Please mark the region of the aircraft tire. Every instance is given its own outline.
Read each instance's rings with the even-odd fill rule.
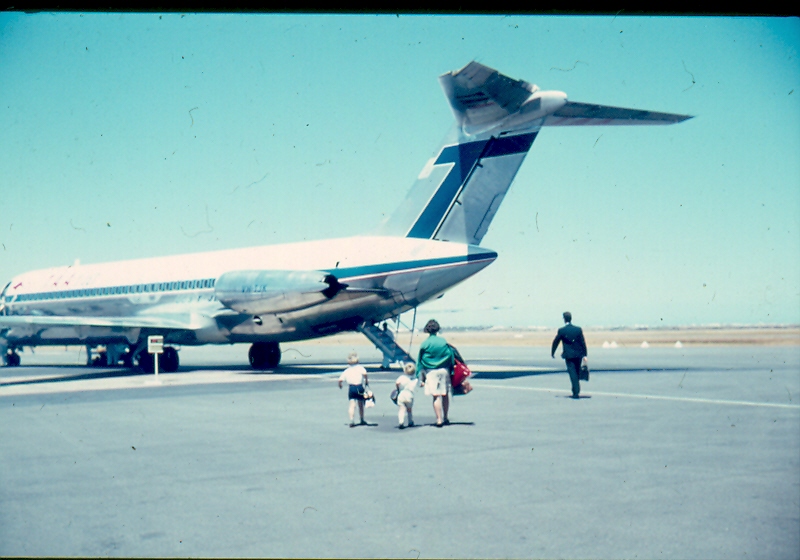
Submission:
[[[159,366],[165,373],[172,373],[177,372],[179,365],[179,356],[177,350],[173,347],[169,346],[164,348],[164,352],[160,355]]]
[[[276,368],[280,362],[281,354],[279,344],[275,342],[259,342],[252,345],[249,352],[249,360],[252,368],[258,370],[266,370]]]
[[[123,362],[123,366],[127,368],[132,368],[133,366],[133,350],[129,348],[129,351],[123,355],[121,359]]]
[[[153,355],[146,352],[140,352],[138,358],[138,364],[140,369],[145,373],[154,373],[155,369],[155,363],[153,357]]]
[[[16,367],[20,365],[21,361],[20,356],[14,352],[13,352],[6,355],[6,359],[5,359],[7,367]]]

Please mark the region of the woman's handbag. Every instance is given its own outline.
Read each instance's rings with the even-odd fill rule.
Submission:
[[[394,389],[390,394],[390,398],[395,405],[398,405],[397,401],[399,394],[399,393],[398,389]]]
[[[456,355],[451,380],[453,395],[462,395],[467,394],[472,391],[471,385],[467,380],[472,374],[468,366],[461,360],[460,355]]]

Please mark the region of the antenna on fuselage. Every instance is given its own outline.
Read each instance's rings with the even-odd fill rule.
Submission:
[[[4,314],[5,306],[5,295],[8,288],[11,284],[11,282],[8,282],[0,294],[0,313]]]
[[[417,312],[417,306],[415,306],[412,321],[411,331],[409,345],[409,352],[411,351],[413,343],[413,339],[414,335],[416,318]]]

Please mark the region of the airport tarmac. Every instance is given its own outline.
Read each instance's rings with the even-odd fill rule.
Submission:
[[[155,376],[81,365],[86,358],[76,351],[23,353],[23,367],[0,369],[0,556],[126,556],[476,558],[800,558],[800,345],[669,346],[590,348],[591,381],[583,384],[583,399],[572,400],[563,360],[552,360],[546,346],[458,346],[475,372],[473,393],[453,398],[449,426],[436,429],[430,399],[418,391],[413,413],[419,428],[397,430],[397,409],[388,398],[398,371],[378,372],[379,353],[367,344],[284,344],[284,365],[278,373],[254,373],[246,364],[247,346],[184,348],[179,373]],[[360,351],[378,401],[367,413],[368,426],[348,427],[346,394],[335,383],[351,348]]]

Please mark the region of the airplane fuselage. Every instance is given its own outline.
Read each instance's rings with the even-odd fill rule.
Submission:
[[[375,237],[353,237],[94,264],[80,264],[28,272],[12,279],[1,300],[5,317],[31,317],[32,324],[16,324],[4,336],[14,346],[81,344],[133,343],[149,332],[162,332],[163,328],[148,328],[148,319],[158,317],[160,327],[174,320],[176,329],[166,333],[164,342],[189,345],[195,344],[301,340],[352,330],[365,321],[378,321],[395,316],[437,296],[490,264],[498,256],[493,251],[470,245],[409,238]],[[332,275],[348,288],[319,303],[275,313],[240,313],[219,301],[217,280],[225,274],[254,270],[317,271]],[[58,325],[58,317],[86,317],[87,325]],[[242,294],[250,294],[260,286],[241,283]],[[108,326],[99,326],[94,318],[107,318]],[[41,326],[51,320],[52,326]]]

